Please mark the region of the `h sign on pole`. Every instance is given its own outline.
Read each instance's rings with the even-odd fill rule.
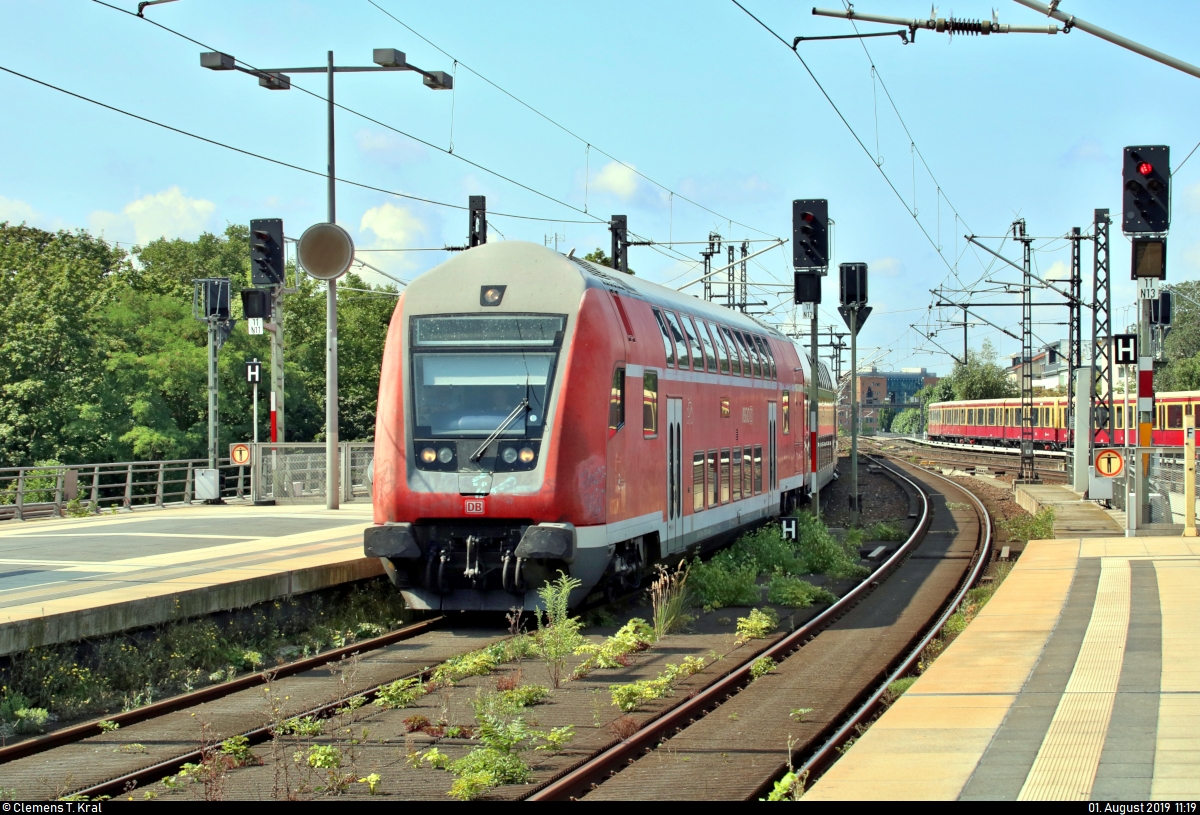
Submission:
[[[1114,363],[1120,365],[1132,365],[1137,364],[1138,357],[1137,350],[1137,334],[1119,334],[1112,337],[1114,352]]]

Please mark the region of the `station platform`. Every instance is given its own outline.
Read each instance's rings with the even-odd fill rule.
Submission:
[[[0,656],[33,646],[73,641],[227,609],[233,609],[383,574],[378,560],[362,557],[362,530],[371,523],[371,505],[365,502],[334,511],[305,506],[259,507],[243,505],[179,507],[82,518],[8,523],[0,526]]]
[[[1094,502],[1083,500],[1081,495],[1064,486],[1048,484],[1024,484],[1015,486],[1014,495],[1017,504],[1033,515],[1045,508],[1052,508],[1055,514],[1054,528],[1056,539],[1110,537],[1124,536],[1124,531],[1114,516]]]
[[[805,800],[1128,800],[1200,798],[1200,616],[1200,538],[1119,538],[1031,541],[1014,568],[976,619],[805,795]]]

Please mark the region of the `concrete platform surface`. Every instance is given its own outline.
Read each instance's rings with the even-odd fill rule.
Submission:
[[[1126,800],[1200,799],[1200,607],[1200,538],[1120,538],[1031,541],[1003,584],[973,622],[890,709],[846,753],[805,795],[805,800]]]
[[[1084,501],[1080,495],[1062,485],[1042,484],[1038,485],[1019,485],[1014,490],[1016,503],[1030,513],[1035,514],[1044,508],[1052,508],[1055,514],[1054,529],[1055,537],[1061,539],[1123,536],[1125,532],[1111,514],[1092,501]]]
[[[362,530],[371,523],[370,504],[351,504],[337,512],[314,507],[193,506],[107,516],[22,523],[14,521],[0,526],[0,655],[36,645],[70,641],[224,609],[236,608],[383,573],[377,560],[362,557]]]

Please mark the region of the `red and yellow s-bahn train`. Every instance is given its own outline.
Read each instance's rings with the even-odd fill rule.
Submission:
[[[535,608],[537,588],[561,570],[582,581],[570,600],[576,605],[593,591],[634,587],[653,566],[725,544],[742,532],[794,507],[804,495],[831,480],[836,462],[835,399],[827,372],[820,368],[819,443],[810,451],[807,416],[810,365],[791,339],[743,314],[531,243],[508,241],[471,248],[414,280],[403,293],[390,323],[382,364],[372,481],[375,523],[364,532],[365,553],[379,558],[411,608],[482,609]]]
[[[1020,398],[935,403],[928,407],[928,438],[933,441],[1000,446],[1019,446],[1021,439]],[[1184,446],[1184,415],[1193,415],[1194,404],[1200,403],[1200,392],[1165,392],[1156,394],[1152,437],[1154,446]],[[1036,445],[1048,450],[1063,450],[1070,443],[1066,424],[1068,401],[1067,397],[1040,397],[1034,399],[1033,430]],[[1112,445],[1125,446],[1128,429],[1130,444],[1137,444],[1136,396],[1130,395],[1128,402],[1123,401],[1123,395],[1118,394],[1114,405]]]

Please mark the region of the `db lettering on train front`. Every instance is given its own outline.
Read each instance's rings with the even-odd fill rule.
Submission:
[[[464,514],[473,515],[481,515],[485,514],[486,508],[484,499],[466,499],[464,502]]]

